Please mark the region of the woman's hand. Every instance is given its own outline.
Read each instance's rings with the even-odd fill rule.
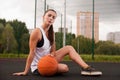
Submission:
[[[24,72],[19,72],[17,73],[13,73],[13,75],[18,76],[24,76],[28,74]]]
[[[51,52],[50,55],[52,56],[56,56],[55,51],[53,52]]]

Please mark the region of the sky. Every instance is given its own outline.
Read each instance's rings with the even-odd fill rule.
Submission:
[[[120,11],[120,0],[95,0],[95,12],[98,12],[100,16],[99,17],[99,39],[102,40],[106,40],[106,37],[109,32],[113,32],[120,31],[120,15],[119,17]],[[35,0],[0,0],[0,18],[2,19],[6,19],[7,21],[11,20],[15,20],[16,19],[20,21],[25,22],[28,29],[33,29],[34,27],[34,14],[35,4],[34,6]],[[76,33],[76,16],[77,12],[82,11],[86,12],[87,11],[92,12],[92,0],[66,0],[66,22],[66,26],[69,26],[68,28],[70,32],[70,26],[73,26],[72,27],[72,33]],[[46,2],[49,7],[55,9],[57,12],[58,16],[54,24],[55,28],[54,27],[55,31],[57,31],[61,24],[60,25],[61,18],[61,14],[64,15],[64,2],[65,0],[47,0],[47,2]],[[37,27],[41,26],[42,20],[42,15],[44,11],[44,0],[37,0],[37,12],[36,23]],[[62,26],[64,26],[64,19],[63,22]]]

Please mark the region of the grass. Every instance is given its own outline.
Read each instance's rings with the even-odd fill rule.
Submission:
[[[9,53],[3,53],[5,54],[0,54],[0,58],[27,58],[28,54],[15,54],[11,53],[7,54]]]
[[[92,55],[83,54],[85,55],[82,54],[81,56],[83,60],[85,60],[87,62],[120,62],[120,55],[94,55],[94,61],[91,56]],[[9,54],[0,54],[0,58],[27,58],[28,54],[18,54],[20,55],[11,53]],[[70,61],[70,60],[68,56],[65,56],[64,59],[66,61]]]
[[[96,55],[94,56],[94,60],[92,59],[90,55],[85,55],[87,56],[83,55],[82,54],[83,59],[87,61],[91,61],[100,62],[120,62],[120,55]]]
[[[81,55],[82,59],[86,61],[87,62],[120,62],[120,55],[94,55],[94,60],[93,60],[91,55]],[[66,60],[70,60],[68,56],[67,56],[63,59]]]

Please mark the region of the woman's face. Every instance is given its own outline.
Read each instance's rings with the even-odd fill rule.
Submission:
[[[49,11],[44,15],[43,19],[44,23],[48,25],[52,25],[53,24],[55,20],[57,15],[56,14],[54,11]]]

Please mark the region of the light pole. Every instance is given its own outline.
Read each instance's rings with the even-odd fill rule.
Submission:
[[[93,1],[93,6],[92,19],[92,58],[94,61],[94,0]]]
[[[62,19],[63,16],[61,12],[61,38],[62,40],[63,34],[62,27],[63,25],[62,26],[63,22],[62,24],[63,17]],[[60,47],[64,46],[62,45],[63,41],[61,40],[61,42]]]
[[[42,0],[44,3],[44,13],[46,10],[46,0]]]
[[[36,28],[36,13],[37,9],[36,11],[37,7],[37,0],[35,0],[35,12],[34,16],[35,14],[34,19],[34,28]]]
[[[63,42],[63,46],[67,45],[66,44],[66,0],[65,0],[64,5],[64,29]]]
[[[44,13],[46,10],[46,0],[44,0]]]

